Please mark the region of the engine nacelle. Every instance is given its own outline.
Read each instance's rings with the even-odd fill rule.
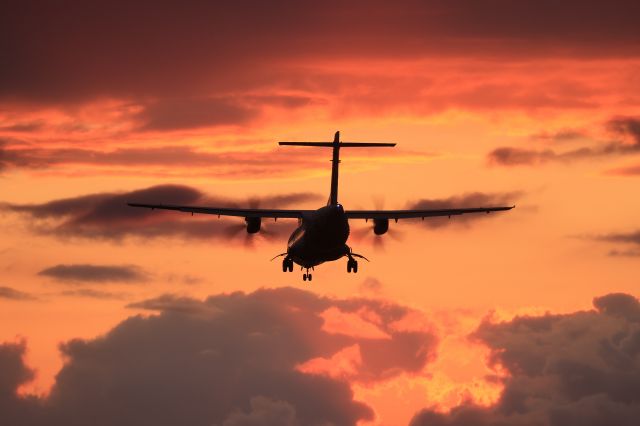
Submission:
[[[246,227],[246,229],[247,233],[252,234],[257,233],[260,231],[261,225],[261,218],[259,217],[245,217]]]
[[[389,220],[385,218],[386,219],[374,219],[374,225],[373,230],[376,235],[380,235],[384,234],[388,231],[389,225]]]

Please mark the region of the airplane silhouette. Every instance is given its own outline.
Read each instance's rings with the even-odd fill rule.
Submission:
[[[249,208],[245,209],[155,204],[128,203],[129,206],[156,209],[161,209],[212,215],[245,217],[246,231],[251,234],[260,232],[262,218],[287,218],[298,219],[299,225],[289,237],[287,251],[272,258],[284,257],[282,264],[282,272],[292,272],[295,263],[305,270],[303,280],[312,280],[312,275],[309,270],[322,263],[347,257],[347,272],[358,273],[358,263],[356,258],[368,259],[360,254],[354,253],[346,243],[350,232],[348,219],[356,219],[373,220],[373,231],[377,236],[388,232],[390,218],[396,222],[400,219],[451,216],[469,213],[486,213],[510,210],[516,206],[496,207],[483,207],[448,209],[404,210],[345,210],[338,200],[338,188],[339,154],[341,148],[372,147],[393,147],[396,143],[358,142],[341,142],[339,130],[335,135],[333,142],[279,142],[279,145],[295,146],[327,147],[333,149],[331,184],[330,196],[327,205],[315,210],[294,210]]]

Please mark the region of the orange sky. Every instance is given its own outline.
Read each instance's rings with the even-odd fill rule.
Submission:
[[[494,341],[487,337],[469,338],[483,321],[509,321],[516,315],[562,314],[591,309],[593,298],[617,292],[638,296],[640,205],[640,38],[633,1],[612,5],[555,6],[550,2],[487,2],[435,2],[309,7],[284,2],[269,8],[252,1],[243,7],[196,4],[183,8],[134,6],[125,11],[116,5],[21,5],[0,17],[8,64],[0,74],[0,342],[25,341],[24,363],[38,372],[32,381],[21,382],[21,394],[48,394],[64,362],[59,345],[74,339],[95,339],[133,315],[167,315],[177,309],[177,295],[190,307],[209,296],[291,286],[328,300],[318,312],[320,336],[344,342],[340,347],[305,341],[311,349],[291,366],[295,371],[344,383],[376,414],[354,418],[361,424],[404,425],[422,408],[442,412],[471,402],[490,408],[500,399],[504,378],[515,374],[506,361],[490,363]],[[324,150],[277,147],[277,140],[329,140],[337,129],[344,140],[397,142],[396,149],[343,152],[339,197],[347,209],[479,202],[517,204],[516,210],[478,218],[392,223],[382,245],[355,220],[350,245],[371,259],[357,275],[347,274],[342,260],[317,267],[312,284],[302,281],[299,273],[283,274],[278,263],[268,259],[283,251],[292,225],[265,223],[266,236],[245,237],[241,220],[195,217],[174,213],[135,214],[123,207],[128,198],[169,196],[186,203],[231,204],[315,208],[325,203],[329,188],[329,158]],[[404,317],[391,319],[371,301],[408,310]],[[172,294],[163,306],[130,305]],[[422,336],[404,354],[402,336]],[[250,407],[246,398],[235,406]],[[67,389],[60,384],[56,399]]]

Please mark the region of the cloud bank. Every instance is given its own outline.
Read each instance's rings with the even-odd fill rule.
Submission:
[[[504,382],[504,391],[498,403],[489,409],[466,404],[455,408],[449,413],[439,413],[426,409],[416,415],[411,422],[411,426],[452,426],[545,425],[558,426],[635,425],[640,415],[640,303],[634,296],[615,293],[593,299],[595,310],[561,315],[548,315],[537,317],[518,317],[511,321],[500,323],[484,322],[473,336],[491,349],[491,362],[504,368],[510,375]]]
[[[640,119],[636,117],[617,117],[608,121],[606,125],[620,140],[593,147],[582,147],[572,150],[561,152],[551,149],[540,150],[514,147],[498,147],[487,155],[488,164],[503,166],[521,166],[525,165],[532,166],[539,165],[550,162],[570,162],[575,160],[592,159],[616,155],[628,155],[640,153]],[[628,174],[625,170],[619,174]]]
[[[217,216],[205,215],[192,216],[179,213],[128,207],[127,202],[228,207],[277,207],[281,208],[293,205],[299,207],[302,203],[319,200],[319,196],[309,193],[296,193],[258,197],[243,201],[225,199],[208,195],[192,187],[181,185],[161,185],[122,193],[105,193],[91,194],[37,204],[0,204],[0,209],[24,215],[35,220],[32,228],[34,232],[53,236],[117,241],[129,237],[135,237],[148,239],[170,237],[192,240],[206,240],[217,239],[239,243],[245,240],[237,237],[243,234],[244,223],[241,218],[219,220]],[[260,235],[268,237],[283,236],[295,229],[295,222],[265,222],[265,233]]]
[[[514,205],[516,201],[522,197],[524,193],[517,191],[512,192],[494,193],[473,192],[441,199],[422,199],[412,203],[407,206],[408,209],[450,209],[470,207],[486,207],[509,206]],[[453,224],[463,224],[467,225],[475,221],[484,220],[489,217],[498,217],[499,213],[495,214],[470,214],[454,216],[450,219],[446,217],[441,217],[427,218],[421,223],[430,228],[438,228]]]
[[[289,287],[246,294],[240,292],[210,297],[204,301],[167,295],[129,305],[133,308],[159,311],[156,315],[131,317],[101,337],[88,340],[72,340],[60,346],[66,362],[47,398],[17,396],[16,387],[32,379],[32,372],[23,363],[25,344],[0,345],[0,406],[6,424],[125,425],[155,424],[160,426],[180,424],[233,426],[259,424],[318,425],[354,425],[360,420],[373,419],[373,411],[363,403],[355,401],[349,383],[320,372],[301,371],[298,366],[312,359],[323,358],[329,359],[347,347],[359,346],[362,356],[353,374],[356,380],[377,381],[405,372],[421,370],[433,357],[437,340],[430,331],[404,331],[393,325],[412,312],[408,308],[388,302],[356,298],[340,299],[322,297]],[[336,315],[342,320],[357,317],[379,331],[377,336],[366,336],[347,325],[341,330],[327,329],[327,315]]]
[[[391,5],[383,1],[326,2],[310,6],[287,0],[267,5],[258,1],[221,4],[197,3],[188,5],[145,1],[128,4],[125,13],[120,3],[90,3],[68,0],[63,7],[28,1],[5,6],[0,16],[4,54],[13,61],[0,72],[0,99],[27,99],[39,102],[77,101],[107,96],[122,98],[165,96],[187,99],[201,94],[204,86],[214,93],[235,93],[277,84],[287,73],[286,65],[299,60],[325,60],[357,57],[395,60],[410,57],[535,57],[554,55],[601,58],[639,55],[640,36],[637,30],[638,5],[631,1],[616,1],[605,4],[595,1],[582,2],[520,1],[496,0],[487,5],[469,1],[408,1]],[[187,117],[186,122],[199,122],[201,118]],[[162,108],[150,114],[163,117]],[[255,68],[260,65],[260,78],[256,78]]]
[[[10,287],[4,286],[0,286],[0,299],[14,300],[16,301],[35,300],[38,298],[29,293],[18,290]]]
[[[143,282],[148,280],[148,274],[138,267],[134,265],[102,265],[80,264],[60,264],[41,270],[37,275],[48,277],[60,282],[76,284],[83,283],[107,283],[120,282],[124,283]]]

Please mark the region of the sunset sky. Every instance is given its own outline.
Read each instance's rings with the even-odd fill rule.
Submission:
[[[232,2],[19,1],[0,5],[0,414],[13,425],[403,425],[636,425],[640,414],[640,4],[636,1],[333,1],[313,2],[240,0]],[[330,140],[339,129],[343,140],[396,142],[396,148],[341,151],[340,201],[347,209],[468,207],[516,204],[508,213],[390,223],[390,234],[375,238],[369,224],[352,219],[349,245],[372,260],[360,263],[359,274],[346,274],[346,259],[317,266],[312,283],[302,281],[302,272],[282,274],[280,262],[268,260],[284,251],[295,220],[265,221],[262,234],[247,236],[242,219],[132,209],[127,202],[278,208],[318,208],[327,202],[330,179],[330,152],[324,149],[277,146],[279,140]]]

